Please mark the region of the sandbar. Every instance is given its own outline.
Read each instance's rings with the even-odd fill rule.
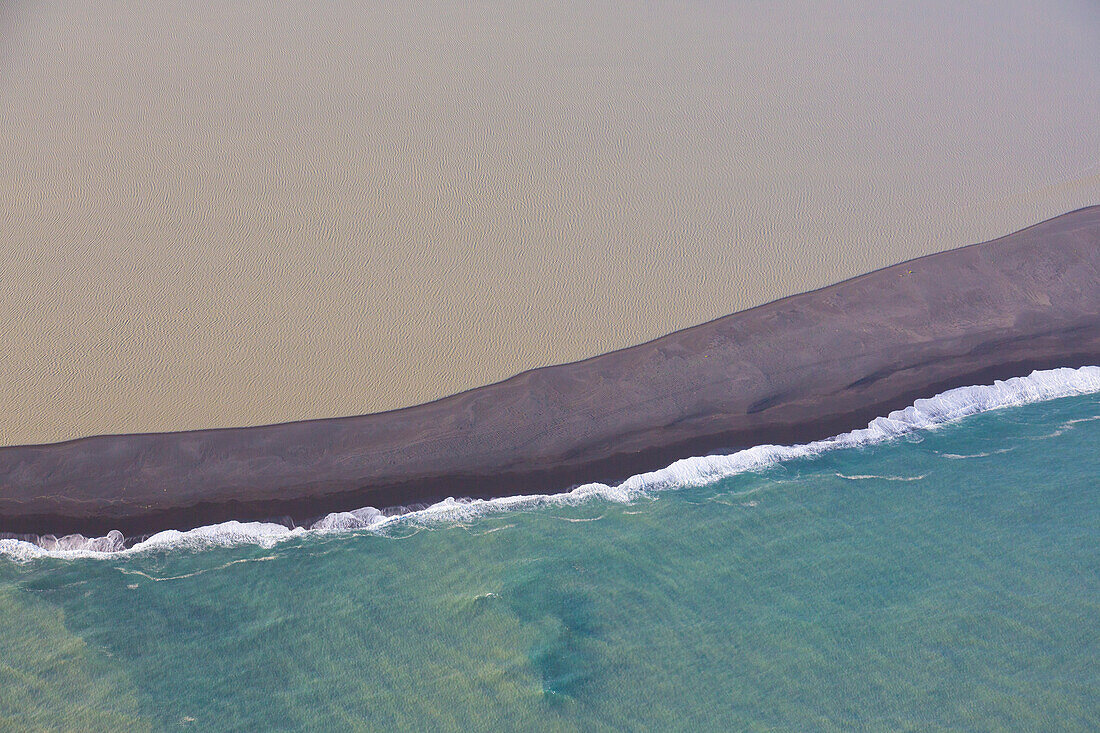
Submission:
[[[922,257],[822,288],[742,311],[635,346],[576,362],[526,371],[507,380],[413,407],[367,415],[241,428],[91,437],[61,443],[0,448],[0,533],[101,534],[113,528],[134,536],[225,521],[271,519],[304,524],[331,511],[419,505],[447,498],[559,492],[590,481],[614,482],[687,456],[729,451],[763,443],[795,444],[864,426],[869,420],[946,389],[1026,374],[1035,369],[1100,364],[1100,205],[1068,213],[999,239]]]

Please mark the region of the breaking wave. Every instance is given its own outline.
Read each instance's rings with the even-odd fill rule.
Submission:
[[[919,430],[929,429],[985,411],[1072,396],[1100,392],[1100,366],[1033,371],[1029,376],[952,389],[870,422],[867,427],[815,442],[795,446],[760,445],[730,454],[685,458],[657,471],[635,475],[614,486],[594,482],[554,495],[520,495],[486,500],[449,498],[426,508],[390,516],[373,507],[329,514],[309,527],[290,528],[276,523],[232,521],[184,531],[162,531],[127,549],[119,531],[95,538],[72,535],[60,538],[45,535],[36,543],[11,539],[0,540],[0,553],[20,561],[42,557],[108,557],[123,553],[136,553],[169,549],[200,549],[248,544],[270,547],[282,541],[312,533],[376,531],[398,524],[425,525],[468,522],[486,514],[553,505],[575,505],[597,498],[623,504],[653,492],[667,489],[703,486],[740,473],[763,469],[784,461],[814,456],[828,451],[885,442]],[[896,480],[917,480],[909,477],[890,477]],[[856,480],[864,476],[843,476]]]

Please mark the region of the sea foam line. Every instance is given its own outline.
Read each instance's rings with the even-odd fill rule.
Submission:
[[[952,389],[870,422],[867,427],[814,442],[794,446],[760,445],[727,455],[715,455],[685,458],[656,471],[635,475],[614,486],[600,483],[585,484],[566,492],[549,495],[519,495],[486,500],[448,498],[426,508],[397,515],[387,515],[372,507],[329,514],[308,528],[288,528],[276,523],[232,521],[185,531],[167,530],[125,549],[118,531],[96,539],[72,535],[54,541],[44,537],[40,544],[10,539],[0,540],[0,553],[18,561],[43,557],[106,557],[168,549],[200,549],[250,544],[268,548],[286,540],[310,534],[363,530],[377,531],[398,523],[421,525],[469,522],[487,514],[557,505],[575,505],[597,498],[624,504],[662,489],[704,486],[736,474],[763,469],[788,460],[819,455],[827,451],[881,443],[920,430],[930,429],[982,412],[1065,397],[1100,392],[1100,366],[1035,370],[1029,376]]]

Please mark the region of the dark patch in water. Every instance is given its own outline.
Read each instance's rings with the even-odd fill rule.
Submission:
[[[577,698],[596,674],[597,660],[594,639],[600,629],[594,602],[580,581],[578,566],[559,562],[531,569],[514,585],[503,593],[508,605],[521,621],[542,628],[540,638],[528,652],[528,658],[542,680],[544,694],[552,701],[562,697]]]
[[[593,675],[593,656],[586,639],[566,629],[555,637],[545,639],[531,650],[529,657],[533,666],[538,670],[543,683],[543,691],[548,699],[553,700],[559,696],[576,698]]]

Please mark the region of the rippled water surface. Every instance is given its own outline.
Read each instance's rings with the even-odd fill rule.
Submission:
[[[792,460],[705,486],[643,494],[623,503],[598,496],[575,505],[532,506],[461,520],[408,520],[370,531],[302,534],[279,542],[200,550],[161,549],[97,558],[0,560],[0,728],[15,730],[63,725],[78,729],[193,729],[212,730],[382,728],[453,729],[936,729],[1096,730],[1100,717],[1100,395],[1086,395],[997,410],[888,442]]]

